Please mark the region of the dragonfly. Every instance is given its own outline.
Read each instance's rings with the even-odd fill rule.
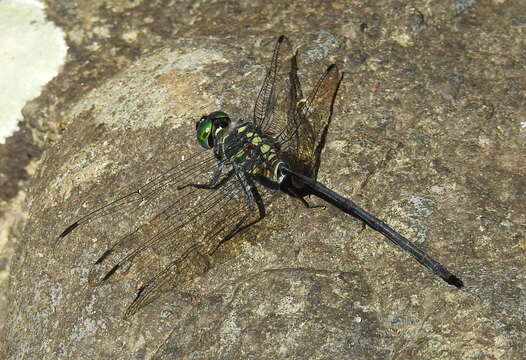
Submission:
[[[317,181],[321,155],[333,113],[336,98],[343,76],[335,64],[330,65],[315,84],[308,97],[304,97],[298,75],[298,53],[293,51],[288,37],[280,36],[276,42],[269,67],[255,102],[252,119],[232,118],[224,111],[214,111],[201,117],[196,123],[196,138],[202,149],[133,191],[88,212],[63,230],[57,238],[57,244],[79,227],[96,220],[136,212],[143,214],[152,209],[153,216],[146,219],[126,235],[119,238],[95,260],[88,276],[88,284],[99,285],[129,274],[137,279],[139,285],[134,300],[125,311],[125,318],[131,316],[162,294],[203,274],[210,268],[212,256],[222,245],[266,218],[268,205],[279,200],[280,193],[298,200],[307,208],[315,207],[307,201],[312,195],[356,218],[385,237],[447,283],[458,288],[463,288],[463,282],[443,265],[385,223],[350,200]]]

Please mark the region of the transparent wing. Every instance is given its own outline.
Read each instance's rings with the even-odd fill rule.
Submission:
[[[295,113],[295,122],[297,126],[293,130],[289,135],[289,140],[283,147],[286,157],[293,169],[316,180],[320,162],[321,152],[325,144],[325,140],[332,116],[334,104],[337,92],[342,79],[337,66],[333,64],[327,68],[327,69],[318,81],[307,99],[301,99],[296,102]],[[296,74],[295,66],[296,56],[292,60],[291,84],[298,84],[293,86],[298,89],[297,93],[302,94]]]
[[[55,247],[59,245],[64,238],[78,227],[89,223],[96,219],[110,215],[116,216],[141,207],[145,207],[155,201],[165,197],[169,197],[171,193],[177,192],[177,186],[188,183],[201,175],[206,174],[206,170],[214,168],[217,161],[212,152],[203,151],[197,153],[164,172],[142,186],[131,192],[120,197],[113,201],[89,211],[83,216],[69,226],[57,237]]]
[[[188,186],[180,188],[190,183],[207,184],[210,180],[209,170],[215,167],[217,161],[211,151],[200,153],[181,163],[134,191],[90,212],[65,229],[59,236],[60,241],[78,227],[93,222],[92,226],[98,226],[100,221],[113,220],[117,217],[134,220],[140,214],[155,214],[145,220],[130,233],[117,239],[94,263],[89,275],[89,284],[96,285],[115,280],[126,274],[130,274],[138,283],[137,296],[126,312],[126,316],[130,316],[163,293],[204,273],[208,269],[209,258],[221,244],[261,219],[264,215],[263,200],[249,179],[237,174],[231,169],[219,179],[217,188],[211,189]]]
[[[279,140],[283,134],[290,133],[295,126],[295,107],[297,100],[295,85],[291,80],[291,74],[293,70],[291,66],[291,59],[293,58],[291,45],[288,39],[282,35],[277,41],[274,50],[271,63],[269,67],[256,101],[254,108],[254,117],[253,122],[265,133],[274,136]]]
[[[189,192],[175,199],[173,203],[149,222],[118,241],[97,260],[89,276],[89,282],[95,286],[113,278],[117,280],[119,274],[130,276],[139,283],[137,296],[126,312],[126,316],[130,316],[163,293],[203,274],[209,267],[210,257],[221,244],[262,218],[264,214],[245,187],[236,176],[231,176],[219,189],[206,189],[190,188]]]

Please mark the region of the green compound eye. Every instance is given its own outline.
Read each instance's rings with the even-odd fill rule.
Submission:
[[[196,123],[197,139],[203,148],[210,149],[214,147],[215,143],[215,139],[221,131],[228,127],[230,120],[227,114],[221,111],[216,111],[207,115],[203,115]]]
[[[197,131],[197,139],[203,148],[208,149],[213,148],[212,139],[210,136],[213,128],[213,124],[211,120],[208,118],[198,124]]]

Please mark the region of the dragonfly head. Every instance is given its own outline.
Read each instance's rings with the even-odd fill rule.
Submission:
[[[197,139],[201,146],[206,149],[210,149],[214,147],[216,137],[219,131],[225,128],[229,125],[230,121],[229,116],[224,112],[220,111],[216,111],[207,115],[203,115],[200,119],[196,124]]]

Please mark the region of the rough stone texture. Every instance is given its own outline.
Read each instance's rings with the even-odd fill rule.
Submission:
[[[526,4],[519,1],[416,1],[409,7],[397,1],[311,3],[301,2],[227,2],[119,1],[48,1],[49,16],[66,30],[71,51],[63,73],[48,85],[41,96],[26,106],[23,138],[30,150],[22,161],[9,161],[22,174],[2,199],[10,202],[27,184],[28,173],[21,168],[40,159],[27,194],[27,222],[22,215],[9,236],[14,250],[7,310],[6,352],[8,359],[105,358],[128,359],[157,357],[165,358],[430,359],[516,359],[525,358],[525,236],[526,44]],[[209,109],[222,108],[233,114],[249,114],[276,36],[286,33],[299,48],[303,87],[308,88],[327,64],[334,61],[347,73],[340,92],[319,175],[321,182],[358,202],[422,246],[461,277],[467,286],[461,292],[444,284],[373,231],[332,208],[307,210],[290,198],[272,207],[275,214],[251,235],[236,240],[236,249],[245,249],[239,256],[221,259],[215,267],[183,289],[168,294],[126,321],[121,316],[134,297],[135,282],[130,278],[95,288],[85,286],[89,267],[123,225],[112,223],[79,230],[53,253],[53,240],[83,209],[136,186],[198,148],[193,139],[193,121]]]

